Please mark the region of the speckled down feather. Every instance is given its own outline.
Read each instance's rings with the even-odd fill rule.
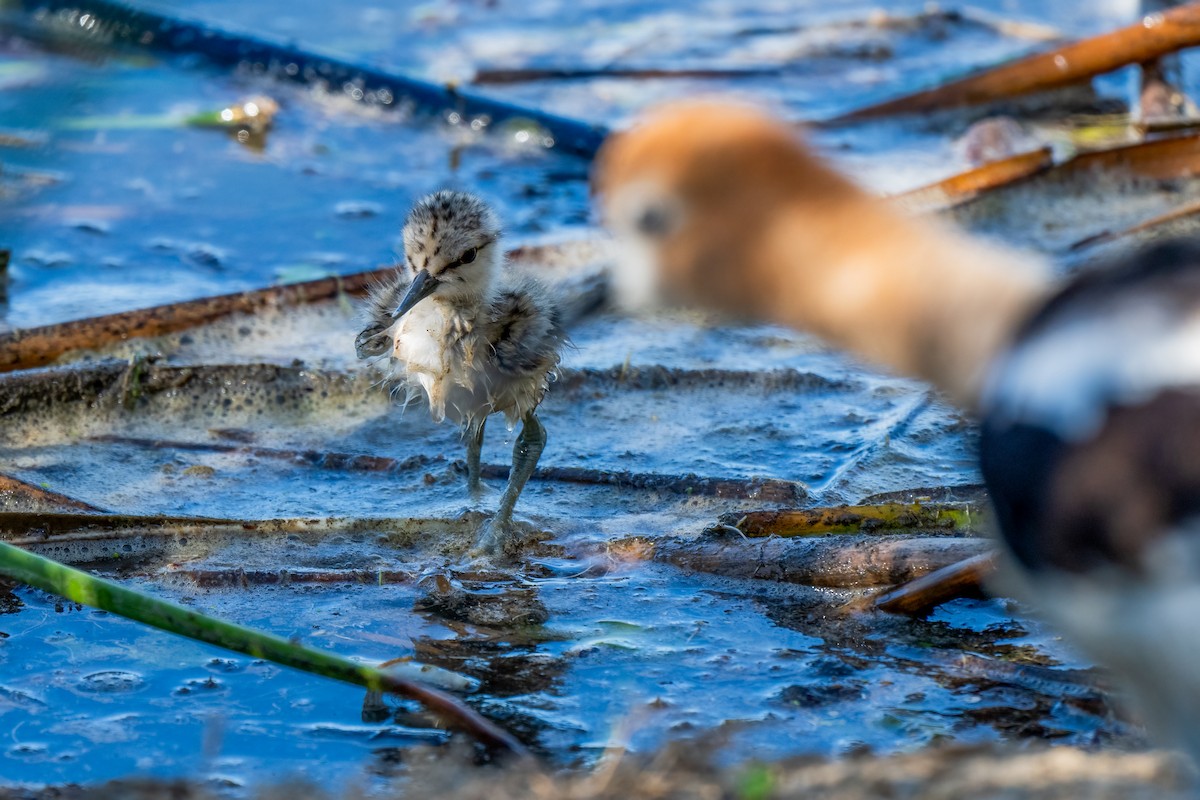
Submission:
[[[408,275],[399,271],[393,280],[370,289],[367,310],[369,322],[355,344],[360,359],[388,356],[392,389],[406,391],[406,402],[424,392],[436,422],[448,417],[467,428],[480,424],[490,413],[503,412],[511,426],[541,402],[560,359],[561,348],[567,340],[560,305],[547,287],[530,276],[503,275],[479,309],[447,303],[422,303],[402,319],[393,320],[391,315],[411,282]],[[412,337],[399,334],[423,328],[441,344],[442,368],[431,370],[410,342]]]

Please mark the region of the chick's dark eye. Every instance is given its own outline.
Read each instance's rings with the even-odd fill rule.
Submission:
[[[477,248],[473,247],[464,252],[458,260],[459,264],[468,264],[473,262],[477,256]]]

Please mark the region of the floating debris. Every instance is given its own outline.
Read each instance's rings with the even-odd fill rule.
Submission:
[[[334,211],[336,216],[347,219],[362,219],[374,217],[383,213],[384,209],[382,204],[368,201],[344,201],[336,204]]]
[[[184,120],[185,124],[196,127],[214,127],[233,131],[246,130],[257,135],[262,135],[273,125],[275,117],[279,110],[279,104],[271,97],[260,96],[214,111],[191,115]]]

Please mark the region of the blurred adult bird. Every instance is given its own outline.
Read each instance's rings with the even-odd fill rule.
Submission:
[[[369,305],[370,324],[356,339],[357,355],[363,359],[388,355],[394,376],[410,397],[424,393],[435,423],[448,418],[461,426],[467,442],[468,485],[475,495],[481,490],[480,457],[486,419],[493,413],[504,413],[511,427],[520,421],[522,428],[514,446],[512,468],[496,512],[480,533],[475,550],[482,554],[497,554],[511,548],[516,534],[512,516],[517,499],[534,470],[546,443],[546,431],[536,414],[566,339],[561,308],[549,291],[532,277],[512,275],[500,269],[500,225],[491,208],[471,194],[443,190],[417,201],[403,227],[404,264],[393,280],[373,290]]]
[[[598,158],[594,183],[603,200],[606,222],[626,247],[613,277],[617,294],[632,306],[675,298],[808,330],[896,372],[928,379],[966,407],[976,405],[987,365],[1048,287],[1043,271],[1023,258],[927,221],[919,222],[863,191],[807,151],[793,129],[745,106],[711,103],[683,103],[666,107],[630,130],[610,138]]]
[[[1006,252],[925,219],[914,219],[858,188],[807,151],[793,128],[748,108],[695,102],[665,108],[609,141],[599,158],[595,181],[609,224],[629,247],[621,283],[636,301],[672,296],[809,330],[898,373],[924,378],[982,418],[981,463],[1013,569],[1028,595],[1083,648],[1122,677],[1155,733],[1200,757],[1200,547],[1200,246],[1169,244],[1053,287],[1031,256]]]

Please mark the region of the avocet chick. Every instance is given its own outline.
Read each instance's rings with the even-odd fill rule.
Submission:
[[[646,259],[627,279],[645,296],[668,290],[703,303],[805,328],[904,374],[929,379],[982,419],[981,467],[1010,556],[1010,575],[1071,638],[1121,679],[1145,714],[1150,730],[1200,760],[1200,402],[1200,245],[1173,242],[1053,287],[1027,264],[1037,260],[1003,253],[926,220],[903,216],[887,203],[859,190],[804,149],[792,128],[756,112],[729,106],[691,105],[666,109],[605,146],[596,179],[611,223]]]
[[[390,363],[410,397],[423,391],[435,422],[448,418],[462,427],[467,443],[468,485],[475,496],[481,488],[480,455],[486,420],[493,413],[504,413],[511,427],[520,421],[522,428],[514,446],[512,469],[495,514],[480,533],[475,549],[478,554],[499,554],[508,548],[514,536],[513,509],[544,448],[547,434],[536,414],[566,339],[559,303],[532,277],[517,277],[501,271],[500,228],[496,214],[478,198],[460,191],[441,191],[417,201],[403,227],[404,264],[392,282],[377,288],[370,297],[370,324],[355,340],[360,359],[390,354]]]

